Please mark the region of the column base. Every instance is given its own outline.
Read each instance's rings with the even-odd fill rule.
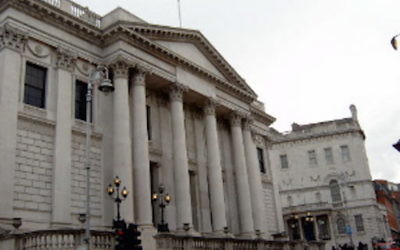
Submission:
[[[238,235],[237,236],[238,239],[256,239],[256,236],[254,232],[243,232]]]
[[[143,224],[138,226],[141,233],[141,244],[144,250],[145,249],[157,249],[156,245],[156,241],[154,238],[154,237],[157,233],[157,231],[152,224]]]

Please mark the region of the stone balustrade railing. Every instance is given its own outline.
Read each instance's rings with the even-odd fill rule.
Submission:
[[[167,234],[162,234],[155,236],[158,250],[305,250],[303,249],[312,250],[320,250],[324,249],[324,243],[320,242],[309,242],[307,243],[303,242],[281,241],[269,241],[260,239],[254,240],[250,240],[230,238],[213,238],[186,236],[182,236]]]
[[[90,24],[97,27],[101,27],[101,16],[91,11],[86,7],[84,7],[70,0],[41,0],[58,8],[76,17],[81,19]]]
[[[65,250],[76,250],[83,243],[84,231],[82,230],[77,230],[72,229],[68,230],[43,230],[31,232],[15,233],[4,235],[0,238],[0,249],[17,250],[58,250],[56,249]],[[114,233],[106,231],[95,231],[91,230],[91,250],[109,250],[114,249]]]

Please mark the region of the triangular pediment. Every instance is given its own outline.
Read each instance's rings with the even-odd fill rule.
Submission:
[[[154,41],[162,46],[163,46],[185,58],[190,61],[191,61],[196,64],[217,75],[225,80],[228,80],[218,68],[214,65],[210,61],[203,52],[198,49],[195,44],[188,42],[176,41],[172,41],[156,40]]]
[[[254,91],[249,87],[245,81],[211,44],[199,31],[186,29],[155,25],[150,24],[126,23],[124,26],[132,31],[145,37],[153,43],[185,59],[185,61],[197,66],[214,75],[223,81],[225,81],[251,96],[255,99],[257,97]]]

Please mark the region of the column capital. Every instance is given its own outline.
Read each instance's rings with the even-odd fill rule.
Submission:
[[[123,78],[127,79],[128,77],[128,71],[130,67],[130,65],[127,61],[123,60],[119,60],[110,64],[109,67],[113,69],[114,77],[115,78]]]
[[[248,115],[244,118],[243,127],[244,128],[242,129],[247,130],[251,131],[252,129],[252,125],[254,124],[254,120],[252,116]]]
[[[237,127],[237,126],[241,127],[242,123],[242,121],[245,116],[242,112],[238,111],[233,111],[230,115],[230,121],[231,127]]]
[[[71,72],[74,70],[77,58],[77,53],[69,49],[59,46],[57,49],[57,58],[56,65],[59,69],[63,69]]]
[[[133,76],[133,85],[140,86],[145,86],[146,83],[145,82],[146,76],[151,74],[151,70],[148,68],[140,64],[137,64],[135,67],[135,72]]]
[[[208,97],[204,104],[204,114],[207,115],[215,115],[215,109],[218,105],[218,101],[214,98],[210,97],[209,99]]]
[[[174,101],[178,101],[182,102],[183,94],[183,93],[188,91],[188,88],[182,84],[176,82],[171,85],[169,90],[170,100]]]
[[[27,43],[28,39],[28,32],[25,31],[8,23],[7,23],[0,27],[0,49],[7,48],[9,48],[21,53],[24,51],[26,43]]]

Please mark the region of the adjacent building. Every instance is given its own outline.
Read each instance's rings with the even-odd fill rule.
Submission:
[[[400,228],[399,224],[400,220],[400,194],[399,185],[385,180],[374,180],[373,182],[377,201],[385,207],[387,211],[387,217],[389,225],[393,240],[400,241]]]
[[[303,239],[308,241],[321,240],[327,242],[326,249],[347,243],[356,245],[360,242],[371,245],[372,241],[379,239],[390,240],[391,236],[387,223],[386,209],[377,203],[364,144],[365,136],[358,121],[356,107],[352,104],[350,108],[352,116],[348,118],[303,125],[293,124],[291,132],[281,133],[271,130],[270,162],[275,173],[274,177],[278,186],[286,231],[288,232],[290,239],[297,240]]]

